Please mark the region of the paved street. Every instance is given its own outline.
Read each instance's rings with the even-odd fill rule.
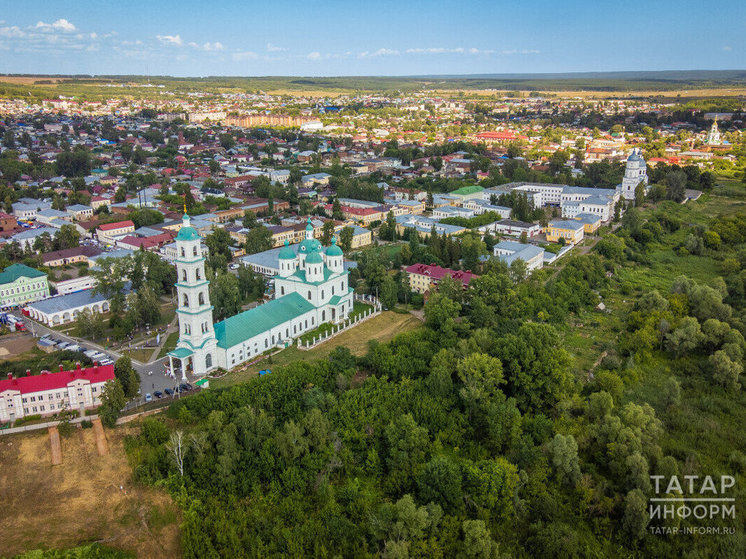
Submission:
[[[141,382],[141,394],[139,401],[128,405],[125,409],[131,408],[135,405],[144,403],[145,393],[153,394],[156,390],[162,392],[167,388],[173,389],[182,382],[180,376],[175,379],[171,379],[165,375],[165,367],[168,363],[168,357],[164,357],[155,361],[145,364],[133,361],[133,366],[140,376]],[[58,332],[17,313],[13,313],[23,320],[29,332],[37,338],[48,334],[51,338],[72,342],[87,349],[94,349],[106,354],[111,359],[115,361],[123,355],[119,352],[105,348],[88,340],[84,340]],[[189,375],[187,380],[193,385],[196,378]]]

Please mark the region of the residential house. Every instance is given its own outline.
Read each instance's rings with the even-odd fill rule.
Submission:
[[[582,241],[584,237],[584,224],[576,220],[555,220],[550,221],[546,229],[546,237],[548,242],[558,242],[563,238],[566,244],[570,245],[574,245]]]
[[[525,244],[512,241],[501,241],[495,245],[493,251],[495,256],[497,257],[509,266],[514,261],[518,259],[523,260],[527,265],[529,271],[542,268],[544,259],[544,249],[538,246],[529,244]]]
[[[100,225],[96,231],[96,236],[100,242],[114,245],[118,237],[122,237],[135,231],[135,224],[130,220]]]
[[[438,284],[445,276],[449,276],[456,281],[461,283],[466,290],[472,278],[479,277],[468,271],[458,271],[445,268],[438,266],[422,264],[414,264],[405,268],[405,272],[408,274],[410,287],[412,291],[422,294],[435,290]]]

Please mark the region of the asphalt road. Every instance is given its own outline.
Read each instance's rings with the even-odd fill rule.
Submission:
[[[168,398],[164,391],[167,387],[173,389],[182,382],[180,375],[175,380],[165,375],[165,367],[168,363],[168,356],[146,364],[139,364],[133,361],[133,366],[141,379],[141,394],[137,401],[128,403],[125,410],[145,402],[145,396],[148,392],[152,395],[157,391],[163,392],[164,398]],[[71,342],[83,347],[100,351],[108,356],[113,362],[122,357],[121,353],[106,349],[97,344],[58,332],[17,313],[13,314],[22,319],[27,329],[34,337],[39,338],[47,334],[53,339]],[[196,377],[188,375],[188,381],[193,385]],[[154,400],[158,398],[153,396]]]

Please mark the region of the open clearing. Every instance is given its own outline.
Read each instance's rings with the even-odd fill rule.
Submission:
[[[298,361],[313,361],[327,356],[338,346],[347,346],[354,355],[361,356],[366,353],[369,341],[374,340],[381,342],[387,342],[398,334],[415,329],[423,324],[411,314],[400,314],[389,311],[384,311],[379,315],[364,322],[338,335],[334,338],[309,351],[302,351],[294,347],[288,348],[273,356],[271,360],[265,359],[247,368],[229,374],[222,378],[209,381],[212,387],[223,387],[243,382],[256,375],[259,370],[276,368]]]
[[[26,85],[32,85],[38,82],[43,82],[50,83],[48,82],[59,83],[69,81],[70,78],[51,77],[43,76],[6,76],[0,75],[0,83],[6,83]]]
[[[6,359],[11,359],[22,356],[33,349],[35,346],[35,341],[31,334],[27,332],[17,332],[0,337],[0,356]]]
[[[120,427],[105,432],[109,445],[109,453],[101,457],[97,451],[94,429],[77,429],[69,436],[62,439],[62,465],[51,467],[49,433],[45,430],[32,434],[5,436],[0,439],[0,522],[3,527],[3,535],[0,539],[0,556],[13,556],[28,550],[70,548],[85,542],[98,541],[108,546],[134,552],[139,557],[179,558],[178,510],[164,491],[132,485],[131,468],[126,458],[122,442],[126,434],[136,432],[138,427]]]
[[[523,97],[528,97],[531,92],[543,96],[568,98],[573,97],[592,99],[619,98],[659,97],[677,99],[681,102],[691,99],[697,99],[711,97],[740,97],[746,95],[746,87],[716,88],[706,88],[701,89],[693,88],[674,89],[665,91],[651,90],[620,91],[566,90],[561,89],[540,91],[521,90],[519,85],[516,89],[446,89],[437,88],[432,91],[451,95],[462,92],[466,95],[491,96],[503,97],[509,93],[514,93],[517,89]]]

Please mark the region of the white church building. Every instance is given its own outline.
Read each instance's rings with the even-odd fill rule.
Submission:
[[[306,230],[306,239],[299,244],[297,256],[287,243],[279,255],[280,273],[274,277],[275,299],[214,324],[209,296],[209,283],[205,275],[205,259],[202,253],[200,234],[191,226],[189,215],[184,215],[182,227],[175,240],[178,255],[175,261],[177,269],[178,314],[180,334],[177,346],[169,355],[172,372],[177,361],[184,379],[188,370],[194,375],[203,375],[218,367],[229,369],[249,360],[273,347],[290,345],[296,337],[326,322],[339,323],[348,318],[353,306],[353,295],[343,263],[343,253],[334,239],[330,247],[324,250],[320,242],[313,237],[313,227],[309,221]]]
[[[648,185],[647,166],[640,149],[634,147],[626,163],[625,172],[622,183],[616,187],[621,191],[622,195],[625,200],[635,200],[635,190],[640,183],[644,183],[647,192]]]

